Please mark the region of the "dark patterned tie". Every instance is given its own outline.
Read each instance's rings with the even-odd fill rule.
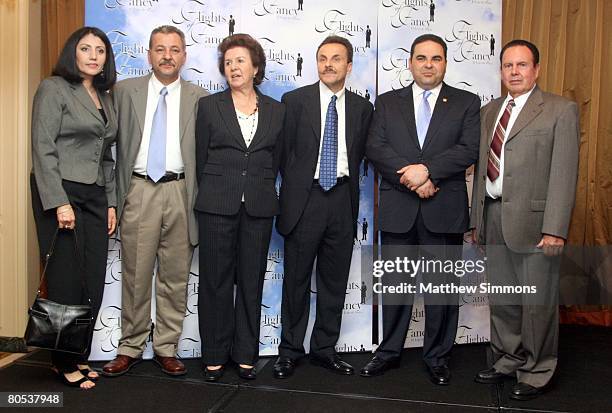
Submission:
[[[495,181],[499,177],[500,171],[501,150],[506,136],[507,131],[506,129],[511,115],[512,109],[515,105],[514,99],[510,99],[508,102],[503,114],[496,126],[494,134],[491,142],[487,167],[487,175],[491,182]]]
[[[328,191],[336,184],[337,178],[337,162],[338,140],[338,116],[335,105],[337,97],[333,95],[327,109],[320,162],[319,175],[319,183],[324,191]]]

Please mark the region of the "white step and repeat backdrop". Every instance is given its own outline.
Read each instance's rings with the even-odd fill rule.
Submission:
[[[411,41],[420,34],[433,33],[442,36],[449,45],[449,61],[446,80],[450,85],[466,89],[478,94],[484,104],[499,93],[499,64],[496,55],[501,46],[490,39],[501,39],[501,0],[336,0],[332,2],[319,0],[86,0],[86,25],[99,27],[107,33],[113,45],[120,79],[148,74],[147,52],[150,31],[161,24],[173,24],[186,33],[188,58],[181,76],[214,93],[227,87],[217,68],[217,46],[229,32],[229,20],[235,21],[234,33],[249,33],[261,43],[267,55],[266,79],[261,87],[262,92],[279,100],[285,92],[317,81],[315,50],[324,37],[333,34],[347,37],[354,46],[353,70],[348,80],[348,89],[375,102],[376,94],[406,86],[412,81],[407,66]],[[361,264],[361,248],[372,245],[374,222],[374,172],[366,166],[360,173],[361,192],[358,238],[355,242],[350,278],[347,286],[341,336],[337,346],[338,352],[372,350],[372,311],[370,291],[365,305],[362,301]],[[91,358],[95,360],[108,360],[115,356],[121,332],[121,242],[118,236],[110,240],[105,294],[95,332]],[[271,242],[262,305],[260,355],[276,355],[280,338],[280,310],[283,273],[283,238],[274,232]],[[488,341],[488,309],[485,297],[463,296],[457,343]],[[188,288],[188,306],[178,352],[180,358],[200,357],[197,308],[198,262],[196,250],[192,264]],[[413,320],[406,342],[407,347],[421,346],[424,309],[415,305]],[[313,282],[312,289],[310,330],[314,321],[316,286]],[[296,71],[299,56],[304,60],[301,75]],[[143,357],[153,357],[150,340]],[[155,320],[155,306],[153,302],[151,319]],[[366,42],[366,35],[371,30],[371,42]],[[364,230],[364,218],[368,225]]]

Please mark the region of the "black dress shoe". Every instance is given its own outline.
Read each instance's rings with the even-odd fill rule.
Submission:
[[[312,353],[310,356],[311,363],[314,365],[323,367],[335,373],[343,375],[350,375],[354,374],[354,370],[352,366],[341,359],[339,355],[335,354],[329,356],[325,356],[319,355]]]
[[[210,382],[216,382],[223,376],[224,372],[224,366],[221,366],[219,369],[213,370],[208,369],[208,367],[204,367],[203,372],[205,377],[205,381]]]
[[[240,378],[247,380],[252,380],[256,379],[256,371],[254,367],[249,368],[245,368],[240,366],[238,366],[238,373]]]
[[[520,400],[524,401],[533,399],[539,396],[545,392],[545,387],[535,387],[525,383],[519,382],[513,386],[511,392],[509,396],[511,399]]]
[[[395,358],[390,360],[385,360],[375,355],[360,371],[360,375],[363,377],[371,377],[380,375],[384,374],[387,370],[399,367],[399,359]]]
[[[282,379],[290,377],[293,373],[295,368],[295,360],[289,357],[285,356],[280,356],[277,360],[274,365],[273,370],[274,377],[278,379]]]
[[[500,384],[505,380],[511,378],[511,377],[498,371],[493,368],[482,370],[475,375],[474,381],[479,383],[486,384]]]
[[[442,366],[428,367],[429,375],[431,382],[437,385],[448,385],[450,381],[450,369],[445,365],[440,365]]]

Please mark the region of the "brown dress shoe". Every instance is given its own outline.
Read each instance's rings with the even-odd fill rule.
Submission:
[[[103,375],[109,377],[116,377],[122,375],[126,373],[135,365],[141,362],[143,360],[140,358],[134,358],[124,355],[117,355],[115,359],[104,365],[102,372]]]
[[[153,359],[155,363],[159,365],[162,371],[167,374],[173,376],[178,376],[186,374],[186,369],[183,363],[174,357],[163,357],[156,354]]]

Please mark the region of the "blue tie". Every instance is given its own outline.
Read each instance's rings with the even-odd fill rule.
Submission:
[[[333,95],[327,109],[320,162],[319,175],[319,183],[324,191],[328,191],[336,184],[337,178],[337,154],[338,144],[337,140],[338,130],[338,117],[335,104],[338,97]]]
[[[419,143],[421,148],[423,148],[424,143],[431,118],[431,111],[428,100],[429,95],[431,95],[431,91],[427,90],[423,92],[423,99],[421,104],[418,109],[417,118],[417,131]]]
[[[168,93],[167,88],[163,87],[161,90],[156,110],[154,114],[149,144],[147,164],[147,174],[155,183],[166,174],[166,145],[167,123],[167,109],[165,97]]]

